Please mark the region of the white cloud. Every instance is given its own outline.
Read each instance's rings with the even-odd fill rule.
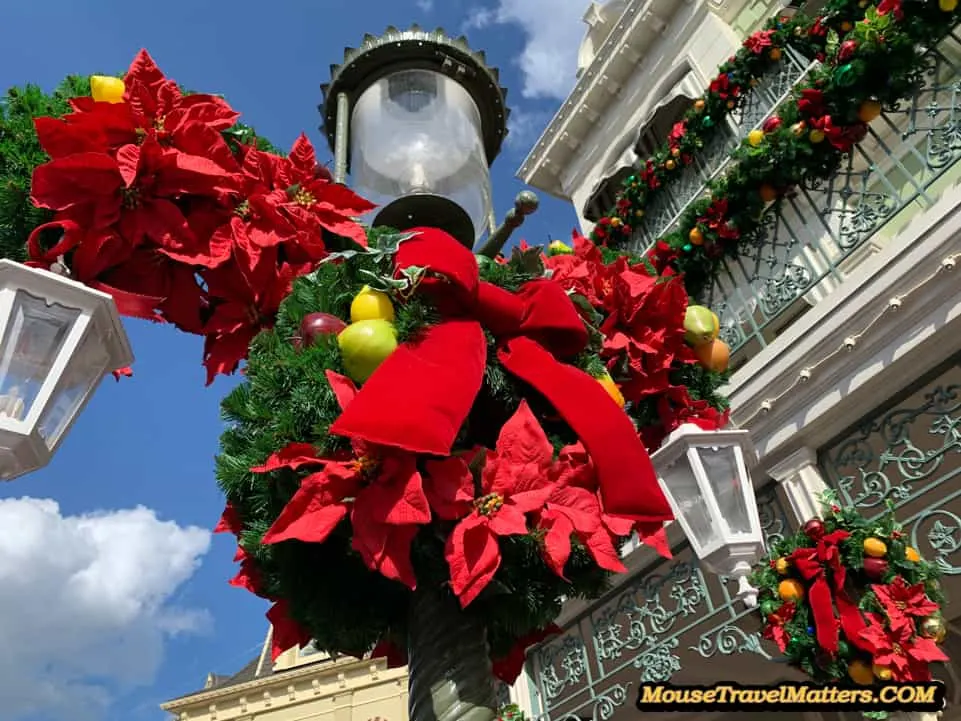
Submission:
[[[525,155],[544,129],[552,117],[552,113],[544,111],[534,111],[521,108],[513,109],[508,119],[508,126],[509,132],[506,139],[507,148]]]
[[[432,11],[434,7],[434,3],[433,0],[416,0],[415,5],[423,12],[428,13]]]
[[[170,603],[173,592],[193,575],[210,544],[210,532],[159,520],[153,511],[143,508],[64,517],[55,501],[29,498],[0,500],[0,649],[0,699],[4,718],[13,721],[27,716],[74,721],[95,721],[104,711],[117,690],[151,682],[162,658],[165,636],[200,630],[208,620],[203,612],[178,608]]]
[[[522,95],[526,98],[565,99],[574,85],[578,50],[586,29],[581,19],[587,6],[586,0],[499,0],[496,8],[482,7],[472,9],[464,26],[465,30],[485,28],[497,24],[514,24],[524,32],[525,44],[517,63],[523,77]]]

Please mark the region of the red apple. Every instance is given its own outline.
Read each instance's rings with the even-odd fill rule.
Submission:
[[[863,558],[863,569],[866,575],[872,580],[881,580],[887,572],[889,568],[888,562],[884,559],[869,557]]]
[[[346,328],[347,324],[341,319],[333,315],[325,313],[316,312],[305,315],[301,322],[300,331],[300,339],[302,344],[306,346],[311,346],[317,337],[327,335],[334,335],[338,334]]]

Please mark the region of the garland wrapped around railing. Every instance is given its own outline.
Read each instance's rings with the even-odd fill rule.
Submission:
[[[884,0],[875,7],[863,3],[863,19],[852,24],[852,3],[843,2],[826,15],[814,19],[807,26],[794,23],[792,33],[801,28],[825,38],[822,64],[812,70],[760,129],[753,130],[732,155],[734,162],[723,176],[709,183],[709,194],[688,206],[676,227],[647,250],[649,258],[660,270],[669,267],[683,274],[688,292],[696,298],[712,283],[723,257],[737,257],[739,241],[760,231],[763,214],[789,190],[807,181],[833,176],[855,144],[864,138],[869,124],[883,109],[909,97],[919,84],[925,56],[918,49],[936,43],[956,21],[957,0]],[[593,232],[592,240],[618,248],[631,240],[630,222],[647,202],[647,187],[664,184],[663,176],[676,168],[671,147],[683,148],[703,142],[696,133],[693,141],[684,141],[690,130],[686,124],[676,127],[666,149],[650,160],[657,173],[645,169],[627,179],[612,214],[600,220]],[[742,78],[724,72],[713,82],[707,98],[716,106],[724,95],[736,105]],[[749,38],[737,57],[750,57],[766,30]],[[702,122],[707,115],[696,102],[691,114]],[[732,76],[740,81],[732,87]]]

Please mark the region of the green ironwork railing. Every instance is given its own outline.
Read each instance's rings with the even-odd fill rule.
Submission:
[[[721,337],[742,362],[773,341],[788,325],[831,292],[860,261],[899,232],[913,216],[932,206],[944,191],[961,177],[961,54],[961,37],[954,32],[926,54],[927,64],[922,83],[912,98],[886,110],[871,126],[867,138],[853,150],[842,169],[832,179],[798,187],[765,215],[762,231],[742,244],[738,259],[725,261],[714,283],[697,300],[712,307],[721,319]],[[633,250],[642,250],[676,226],[685,208],[707,192],[707,183],[726,169],[732,147],[773,113],[813,66],[795,53],[787,51],[784,62],[753,89],[744,106],[684,178],[660,195],[636,229],[632,242]]]
[[[647,573],[642,573],[608,597],[598,601],[567,626],[562,635],[529,651],[527,662],[534,718],[538,721],[579,721],[584,718],[609,719],[618,708],[632,702],[631,682],[668,682],[682,667],[684,660],[711,658],[720,655],[748,653],[770,658],[761,644],[751,610],[736,605],[726,578],[718,578],[719,590],[711,573],[702,571],[696,559],[668,562]],[[762,525],[769,542],[790,530],[789,514],[778,496],[775,483],[758,492],[758,504]]]

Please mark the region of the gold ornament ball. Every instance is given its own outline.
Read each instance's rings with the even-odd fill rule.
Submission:
[[[865,123],[869,123],[879,117],[882,111],[882,106],[877,100],[867,100],[860,105],[858,113],[859,120]]]
[[[947,628],[943,618],[936,616],[929,616],[921,620],[919,634],[925,638],[934,640],[937,643],[942,643],[946,637],[947,633]]]
[[[874,675],[872,667],[863,661],[859,660],[854,660],[848,667],[848,675],[854,682],[860,685],[871,685],[874,681]]]
[[[616,217],[610,219],[610,223],[612,227],[616,228],[621,226],[622,222],[620,218]]]
[[[670,159],[668,159],[665,163],[665,168],[669,171],[673,170],[675,168],[675,164],[674,160]]]
[[[939,0],[939,6],[942,11],[947,12],[952,12],[956,9],[958,4],[958,0]]]
[[[751,146],[756,147],[760,146],[764,139],[764,131],[757,129],[751,131],[748,135],[748,141]]]
[[[874,675],[881,681],[885,682],[891,680],[892,676],[892,672],[890,668],[876,664],[874,664],[872,670]]]
[[[782,557],[776,560],[775,565],[776,571],[781,575],[787,575],[789,570],[790,566],[788,559]]]
[[[638,218],[642,218],[644,215],[644,211],[640,209],[639,209],[634,212],[635,217]]]
[[[705,107],[706,103],[703,99],[699,99],[694,102],[694,107],[697,112],[702,112]]]
[[[676,158],[680,156],[681,152],[679,147],[673,147],[671,151],[672,156]]]
[[[690,230],[689,235],[689,242],[693,245],[699,246],[703,244],[704,240],[703,234],[699,228],[695,227]]]
[[[863,544],[863,551],[865,555],[874,558],[883,558],[887,553],[887,547],[885,543],[879,539],[875,538],[866,538]]]

